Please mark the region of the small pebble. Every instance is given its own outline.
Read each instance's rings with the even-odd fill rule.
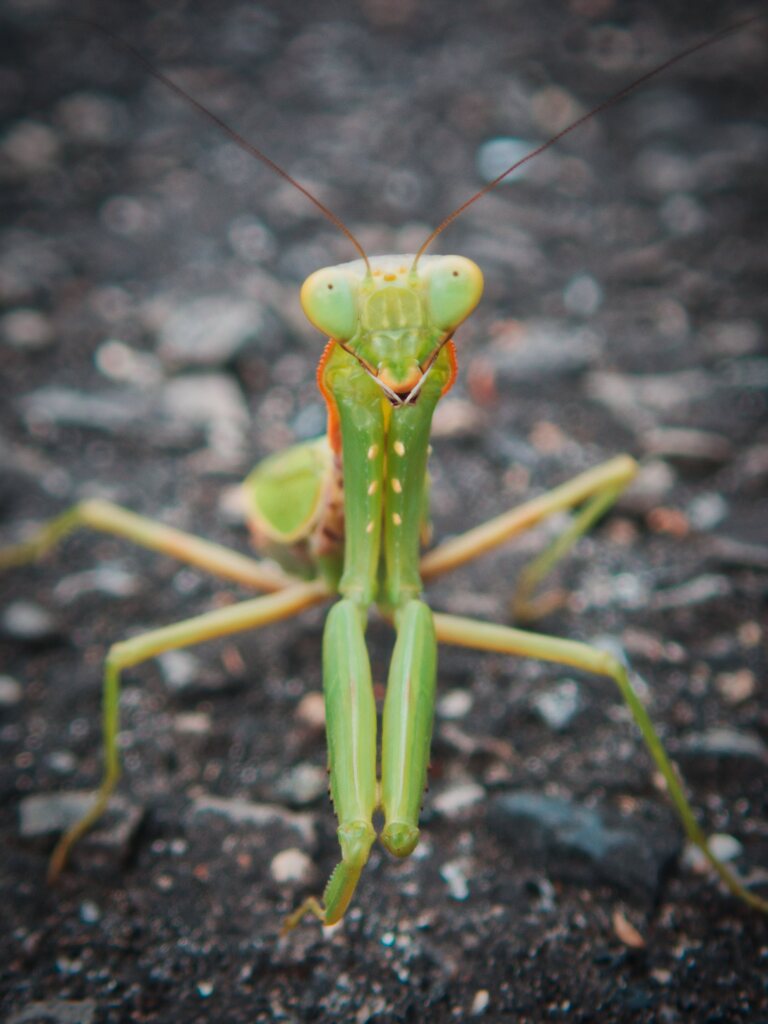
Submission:
[[[768,747],[757,733],[740,731],[728,728],[713,728],[699,733],[689,733],[680,741],[678,752],[691,756],[695,755],[707,757],[733,757],[755,759],[764,762],[768,759]]]
[[[103,375],[113,381],[133,384],[145,387],[150,387],[158,383],[162,378],[162,370],[159,362],[153,355],[133,349],[118,339],[109,339],[101,344],[95,353],[95,363]]]
[[[733,672],[720,673],[715,678],[715,687],[726,702],[731,705],[737,705],[749,699],[754,695],[756,688],[756,681],[755,674],[746,667]]]
[[[10,603],[4,610],[0,619],[0,625],[8,637],[25,642],[38,643],[49,640],[58,635],[58,628],[53,617],[46,609],[32,602],[19,600]]]
[[[716,354],[730,357],[748,355],[759,351],[763,343],[763,334],[760,324],[754,320],[742,319],[717,323],[712,326],[711,331],[712,336],[711,347]]]
[[[173,727],[174,731],[181,734],[196,735],[206,735],[210,733],[211,729],[211,716],[204,712],[183,712],[175,715],[173,719]]]
[[[109,143],[120,138],[127,123],[126,112],[122,103],[109,95],[93,92],[82,91],[65,96],[56,106],[56,121],[72,138],[86,142]]]
[[[449,820],[453,820],[460,817],[471,808],[484,801],[485,797],[485,789],[477,783],[468,782],[453,786],[443,791],[432,800],[432,806],[435,811]]]
[[[577,712],[581,703],[580,691],[577,683],[572,680],[565,680],[559,684],[535,696],[532,701],[533,707],[544,722],[556,732],[563,731],[570,724]]]
[[[738,629],[738,636],[739,644],[744,648],[748,650],[757,647],[762,642],[764,629],[757,621],[748,621],[741,624]]]
[[[583,327],[567,327],[559,322],[530,320],[523,327],[516,321],[508,331],[503,330],[496,334],[484,357],[495,371],[496,381],[500,389],[516,384],[534,384],[543,379],[547,380],[582,373],[597,362],[604,346],[604,338],[593,330]]]
[[[300,763],[282,774],[275,787],[277,795],[290,806],[300,807],[312,803],[327,792],[328,778],[326,771],[321,767],[307,763]]]
[[[88,924],[93,924],[98,922],[101,918],[101,910],[98,905],[93,900],[87,899],[80,904],[79,915],[82,922]]]
[[[715,599],[729,596],[732,591],[732,585],[730,580],[724,576],[713,574],[705,574],[678,586],[657,591],[652,597],[652,606],[657,610],[669,610],[677,608],[685,608],[703,604]]]
[[[474,1017],[481,1016],[488,1008],[490,1004],[490,995],[489,990],[481,989],[475,992],[470,1008],[469,1014]]]
[[[690,532],[690,523],[686,514],[681,509],[659,506],[649,510],[646,517],[647,523],[650,530],[655,533],[671,535],[678,538],[687,537]]]
[[[646,512],[656,506],[668,496],[674,487],[676,477],[674,472],[668,464],[661,460],[651,460],[641,465],[637,475],[621,498],[622,507],[627,507],[638,512]]]
[[[220,517],[227,525],[240,526],[246,521],[247,505],[245,490],[241,482],[221,489],[218,500],[217,506]]]
[[[610,573],[600,568],[596,568],[584,575],[572,599],[576,601],[579,610],[590,608],[602,608],[614,606],[630,609],[640,609],[646,606],[650,595],[649,581],[641,576],[630,573]]]
[[[175,366],[197,366],[215,368],[229,363],[248,342],[259,335],[263,321],[262,309],[253,301],[239,301],[231,298],[213,297],[194,300],[173,310],[160,330],[158,354],[165,363]]]
[[[440,874],[447,885],[449,894],[453,900],[462,901],[467,899],[469,895],[469,886],[466,871],[468,866],[465,859],[459,859],[444,864],[440,870]]]
[[[25,421],[31,430],[37,430],[40,425],[53,424],[77,426],[114,433],[124,430],[127,426],[150,421],[150,404],[147,397],[137,389],[123,389],[92,394],[53,385],[41,388],[25,396],[21,401]]]
[[[724,833],[714,833],[707,837],[708,845],[711,851],[717,858],[726,863],[735,860],[743,854],[743,846],[735,837]],[[682,860],[685,866],[697,874],[709,874],[712,869],[709,862],[701,850],[695,844],[688,842],[684,850]]]
[[[244,823],[262,828],[268,828],[276,823],[280,823],[300,834],[304,842],[311,845],[315,840],[315,826],[313,817],[309,814],[288,811],[278,805],[262,804],[238,798],[224,798],[207,795],[201,795],[193,800],[191,810],[193,817],[209,814],[222,815],[234,824]]]
[[[189,687],[196,682],[200,674],[200,658],[191,652],[183,650],[176,650],[166,652],[158,656],[157,660],[160,666],[165,683],[170,688],[176,691],[181,691]]]
[[[603,291],[597,280],[589,274],[580,274],[571,279],[566,285],[563,295],[563,300],[566,311],[571,315],[587,317],[597,312],[603,300]]]
[[[539,453],[545,455],[552,455],[563,451],[568,442],[568,437],[557,425],[547,420],[538,420],[533,425],[529,434],[529,439],[534,449]]]
[[[651,455],[678,462],[713,463],[719,464],[727,461],[732,455],[732,446],[729,440],[721,434],[698,430],[678,428],[657,428],[647,432],[642,439],[646,452]]]
[[[52,287],[68,272],[68,264],[56,249],[50,234],[41,235],[29,230],[17,228],[3,231],[0,237],[0,297],[6,305],[28,305],[38,298],[40,290]]]
[[[459,398],[446,398],[437,408],[434,414],[431,433],[433,438],[467,438],[476,436],[482,431],[485,421],[483,411],[475,403]]]
[[[37,310],[23,308],[11,311],[0,318],[0,334],[5,342],[18,349],[32,351],[47,347],[54,339],[54,333],[51,321]]]
[[[678,302],[672,299],[666,298],[657,304],[653,311],[654,326],[660,335],[672,341],[680,342],[688,336],[689,332],[690,322],[687,310]]]
[[[83,969],[83,963],[82,959],[75,957],[71,957],[63,955],[59,955],[55,961],[57,971],[62,974],[74,976],[80,974]]]
[[[274,235],[260,220],[248,214],[244,214],[234,219],[229,226],[227,237],[231,246],[240,259],[252,263],[271,263],[277,251],[277,243]]]
[[[98,593],[111,597],[122,598],[131,596],[139,592],[143,586],[141,577],[124,569],[118,565],[104,563],[95,568],[66,576],[56,584],[53,592],[55,600],[66,605],[85,594]]]
[[[124,288],[115,284],[106,284],[99,287],[93,287],[88,296],[88,305],[99,318],[111,324],[124,322],[135,318],[135,302],[133,296]],[[108,339],[102,345],[109,346],[112,339]],[[123,345],[123,342],[115,340],[115,344]]]
[[[729,506],[726,500],[719,494],[715,492],[707,492],[698,496],[689,503],[686,510],[688,518],[693,528],[703,531],[711,530],[720,524],[729,515]]]
[[[643,186],[662,195],[667,195],[671,192],[694,192],[696,184],[696,173],[693,159],[685,153],[658,145],[653,146],[649,145],[642,150],[636,164],[636,172],[640,182]]]
[[[19,805],[20,821],[20,832],[23,837],[30,838],[53,833],[67,828],[81,818],[92,805],[94,794],[90,791],[72,791],[49,794],[38,793],[23,799]]]
[[[244,448],[246,436],[249,426],[249,412],[242,392],[235,379],[225,374],[184,374],[168,381],[163,390],[163,406],[166,414],[175,421],[205,428],[210,447],[227,457],[239,456]]]
[[[621,421],[637,432],[647,433],[654,444],[672,447],[691,457],[691,446],[696,443],[696,436],[702,432],[658,428],[658,417],[672,414],[696,401],[710,397],[716,388],[710,375],[702,370],[686,370],[674,373],[633,375],[602,371],[590,372],[586,381],[587,394],[607,407]],[[700,441],[699,447],[709,452],[710,445]],[[705,441],[711,440],[711,435],[706,434]]]
[[[158,215],[150,202],[128,195],[115,195],[104,203],[100,210],[100,218],[104,228],[117,235],[129,238],[140,238],[146,235],[156,226]]]
[[[2,142],[2,150],[6,158],[27,172],[33,173],[47,170],[53,166],[59,152],[59,142],[54,132],[47,125],[26,118],[10,126]]]
[[[706,225],[708,217],[707,212],[693,196],[682,192],[676,192],[662,203],[659,211],[659,215],[662,222],[671,233],[680,236],[685,236],[697,233]]]
[[[501,174],[511,165],[524,157],[537,146],[537,142],[513,137],[497,137],[486,142],[479,147],[476,159],[476,165],[479,176],[488,183]],[[508,175],[504,180],[504,184],[513,184],[531,173],[534,161],[530,161],[522,167]],[[536,165],[537,180],[542,172],[540,163]]]
[[[471,709],[472,705],[472,697],[469,691],[462,689],[456,689],[448,692],[441,697],[437,704],[437,709],[438,715],[447,720],[457,720],[465,717]]]
[[[577,119],[583,111],[579,103],[573,95],[561,87],[555,86],[545,86],[536,91],[531,99],[531,109],[537,125],[545,136],[553,135],[566,128],[569,124]]]
[[[53,1024],[93,1024],[96,1018],[97,1004],[94,999],[74,1000],[51,999],[29,1003],[23,1009],[11,1014],[6,1019],[6,1024]]]
[[[281,885],[290,883],[300,886],[310,885],[315,879],[316,871],[311,858],[299,848],[288,848],[275,855],[270,864],[270,872],[274,881]]]
[[[69,774],[74,771],[77,766],[77,759],[71,751],[65,750],[54,750],[45,756],[45,763],[54,771],[62,775]]]
[[[0,677],[0,707],[11,707],[20,702],[22,698],[22,686],[17,680],[10,676],[2,674]]]
[[[202,981],[197,983],[196,987],[199,994],[202,998],[208,998],[215,992],[215,984],[211,981]]]
[[[321,731],[325,728],[325,704],[323,694],[315,691],[307,694],[300,700],[295,712],[297,720],[314,729]]]
[[[614,931],[621,942],[629,948],[638,949],[643,948],[646,944],[645,940],[639,931],[628,919],[623,912],[617,909],[612,913],[612,923]]]

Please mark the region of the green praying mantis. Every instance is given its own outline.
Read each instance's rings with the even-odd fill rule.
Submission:
[[[320,897],[310,896],[284,921],[283,932],[292,929],[309,913],[330,926],[345,916],[377,835],[373,816],[382,815],[381,844],[398,859],[411,855],[419,840],[419,815],[428,769],[435,702],[438,643],[549,661],[612,679],[632,713],[686,832],[730,891],[750,906],[768,913],[768,901],[751,892],[711,850],[675,771],[620,659],[588,644],[431,610],[422,593],[425,583],[492,550],[558,512],[573,514],[564,532],[522,572],[513,605],[521,618],[535,616],[538,586],[580,537],[611,507],[636,474],[636,462],[622,455],[421,554],[428,518],[427,466],[432,415],[457,375],[454,333],[480,302],[484,283],[480,269],[465,257],[429,255],[425,252],[448,225],[513,171],[659,72],[741,26],[730,26],[653,69],[521,159],[449,214],[414,254],[370,257],[339,217],[272,160],[212,114],[125,43],[100,29],[148,68],[149,72],[217,125],[235,143],[293,185],[345,235],[360,255],[356,261],[315,271],[301,287],[301,304],[308,318],[328,339],[316,376],[329,413],[327,434],[264,460],[243,483],[249,524],[258,546],[271,560],[260,560],[140,516],[103,500],[86,500],[69,509],[28,540],[0,551],[0,568],[7,569],[40,557],[76,528],[103,530],[263,594],[114,644],[106,656],[103,690],[104,776],[89,812],[61,837],[50,860],[49,880],[59,876],[73,846],[105,812],[120,775],[118,740],[121,673],[161,653],[286,620],[315,605],[333,601],[324,626],[322,661],[330,788],[338,824],[340,859]],[[372,607],[393,625],[395,634],[378,742],[375,701],[365,631]]]

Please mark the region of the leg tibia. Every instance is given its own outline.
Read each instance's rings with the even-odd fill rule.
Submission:
[[[731,870],[710,850],[705,834],[699,825],[674,769],[643,705],[631,684],[625,667],[611,654],[585,644],[449,615],[435,614],[434,619],[438,640],[452,644],[534,658],[567,665],[612,679],[632,713],[651,757],[664,779],[670,796],[690,840],[699,848],[730,891],[742,901],[768,914],[768,902],[748,890]]]
[[[119,724],[120,672],[121,665],[112,648],[106,658],[102,697],[102,722],[104,753],[104,774],[92,806],[85,815],[64,833],[56,845],[49,861],[47,877],[49,883],[54,883],[66,865],[71,849],[95,824],[105,812],[120,775],[120,764],[117,739]]]

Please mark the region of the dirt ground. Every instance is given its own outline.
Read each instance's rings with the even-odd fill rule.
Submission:
[[[40,563],[0,577],[0,1009],[9,1022],[396,1022],[435,1021],[768,1022],[768,922],[723,891],[689,854],[633,724],[606,682],[542,664],[443,648],[430,780],[418,854],[401,864],[376,848],[345,922],[330,930],[310,920],[280,940],[280,919],[309,892],[319,892],[338,855],[318,712],[323,611],[126,671],[122,707],[120,803],[99,832],[82,843],[56,887],[45,886],[46,864],[66,793],[93,788],[100,777],[100,665],[111,642],[248,595],[231,586],[107,536],[79,533]],[[556,574],[568,599],[537,628],[606,646],[628,658],[636,684],[683,776],[702,824],[755,890],[768,895],[766,600],[768,596],[768,359],[766,355],[766,28],[756,23],[674,68],[592,122],[459,219],[436,246],[474,258],[486,274],[486,299],[459,336],[460,379],[436,417],[431,489],[436,538],[454,534],[624,450],[642,461],[641,480]],[[6,0],[3,11],[0,291],[0,518],[5,543],[84,496],[97,496],[246,551],[233,488],[259,458],[324,429],[313,373],[323,341],[303,319],[295,296],[306,273],[356,256],[345,239],[285,183],[254,163],[91,29],[54,20],[74,6],[50,0]],[[677,50],[752,12],[755,5],[652,3],[363,0],[359,3],[105,3],[88,13],[124,37],[329,203],[374,253],[413,251],[437,222],[512,159]],[[507,622],[515,574],[547,538],[544,530],[430,587],[435,608]],[[369,630],[375,681],[381,693],[392,637],[378,622]]]

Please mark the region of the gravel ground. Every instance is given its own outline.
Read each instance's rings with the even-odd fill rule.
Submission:
[[[100,777],[99,666],[112,641],[245,596],[234,588],[105,536],[79,533],[41,563],[0,578],[1,1009],[7,1022],[509,1021],[768,1022],[768,926],[721,890],[689,855],[630,719],[606,683],[541,664],[445,649],[422,846],[402,864],[375,850],[346,921],[329,931],[310,921],[280,941],[280,917],[325,880],[337,857],[319,713],[321,612],[254,634],[164,657],[125,674],[120,801],[53,889],[43,880],[57,820]],[[588,125],[451,226],[437,248],[473,257],[486,273],[486,299],[459,339],[461,379],[437,415],[432,465],[435,536],[454,534],[625,449],[643,461],[641,481],[558,573],[569,598],[539,628],[623,652],[704,824],[743,875],[767,892],[768,841],[765,607],[768,594],[768,460],[766,324],[766,36],[755,24],[676,67]],[[233,488],[258,458],[324,429],[313,372],[323,341],[303,320],[296,297],[303,276],[320,266],[355,258],[347,242],[291,188],[244,155],[92,30],[53,20],[74,7],[51,0],[5,0],[3,16],[0,296],[0,516],[7,541],[89,494],[245,550]],[[105,3],[89,12],[123,36],[329,202],[373,253],[412,251],[443,216],[513,158],[666,57],[754,9],[748,4],[621,4],[600,0],[545,4],[408,0],[312,3]],[[545,539],[538,533],[442,581],[430,591],[440,608],[505,622],[514,575]],[[370,633],[375,680],[384,680],[391,637],[379,624]]]

